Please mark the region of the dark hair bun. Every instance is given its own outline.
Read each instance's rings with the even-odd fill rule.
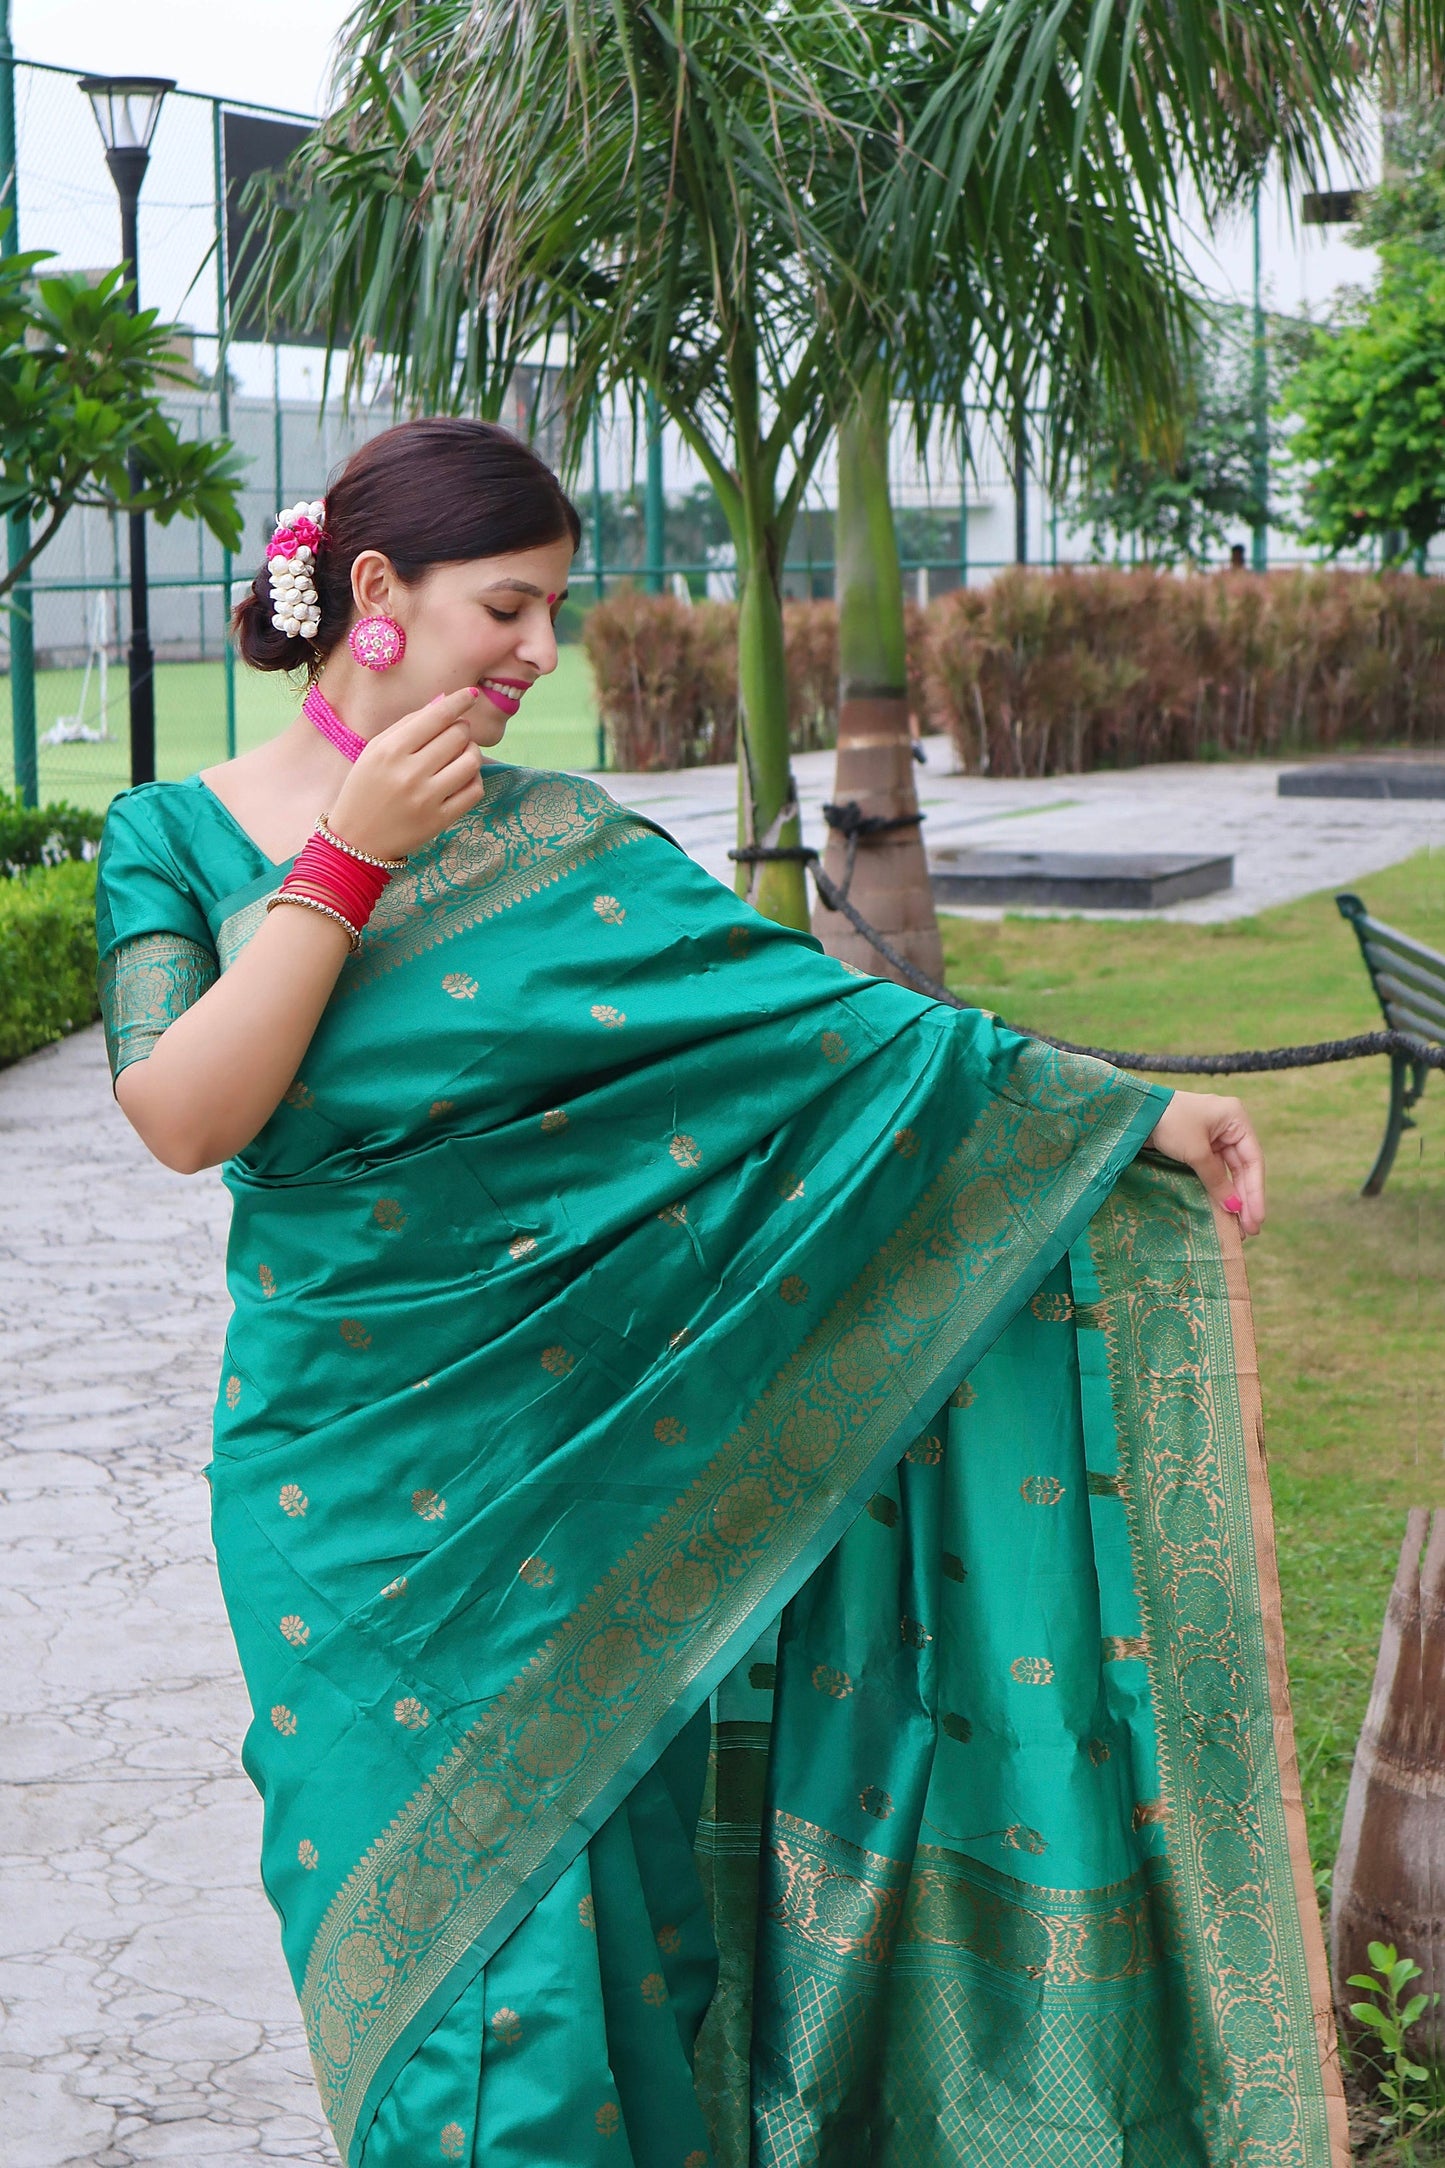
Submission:
[[[356,558],[367,549],[384,553],[405,583],[418,582],[433,566],[501,556],[569,538],[575,550],[581,539],[581,519],[550,469],[531,448],[497,424],[440,416],[403,423],[367,441],[346,462],[326,492],[324,538],[312,569],[320,607],[320,624],[309,640],[280,631],[272,622],[274,605],[268,569],[264,567],[233,612],[232,627],[238,651],[248,666],[265,671],[306,670],[314,675],[348,630],[352,614],[351,571]]]
[[[299,636],[280,631],[272,622],[274,608],[268,570],[262,570],[252,583],[251,591],[236,604],[232,617],[232,631],[238,654],[245,665],[260,671],[292,671],[309,669],[313,659],[313,643]]]

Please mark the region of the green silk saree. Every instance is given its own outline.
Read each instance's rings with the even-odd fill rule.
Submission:
[[[224,1171],[234,1201],[228,1330],[210,1473],[219,1571],[255,1713],[243,1757],[265,1803],[263,1874],[301,2000],[322,2100],[349,2168],[460,2161],[482,2168],[985,2168],[1334,2168],[1349,2159],[1292,1745],[1250,1331],[1238,1238],[1184,1171],[1140,1153],[1165,1094],[838,964],[745,906],[591,782],[493,765],[483,805],[391,884],[274,1119]],[[112,809],[100,865],[102,996],[114,1066],[139,1058],[253,935],[281,875],[197,780],[128,792]]]

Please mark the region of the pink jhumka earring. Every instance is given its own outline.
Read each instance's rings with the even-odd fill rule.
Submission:
[[[372,614],[358,621],[349,632],[349,647],[356,661],[366,669],[376,672],[384,671],[399,663],[405,653],[406,639],[403,627],[388,614]]]

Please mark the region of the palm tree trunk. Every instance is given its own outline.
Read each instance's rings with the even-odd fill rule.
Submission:
[[[734,527],[739,583],[738,647],[739,727],[738,740],[739,842],[741,846],[796,847],[802,839],[791,766],[788,697],[781,595],[782,547],[775,500],[765,460],[749,457],[758,432],[746,426],[753,414],[755,385],[751,371],[740,369],[734,373],[738,499]],[[735,887],[762,915],[800,930],[808,928],[807,882],[801,862],[739,863]]]
[[[857,404],[839,429],[836,534],[840,703],[834,799],[840,805],[854,800],[865,816],[893,819],[918,813],[906,695],[905,627],[901,573],[888,481],[889,379],[881,363],[870,372]],[[909,961],[933,978],[942,978],[942,951],[920,829],[907,825],[859,846],[848,900]],[[829,953],[874,974],[902,977],[843,915],[817,905],[812,928]],[[827,842],[824,867],[836,885],[844,879],[847,845],[835,832]]]

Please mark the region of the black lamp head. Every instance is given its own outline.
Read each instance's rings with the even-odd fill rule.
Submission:
[[[106,151],[137,151],[148,154],[164,98],[176,87],[174,79],[134,76],[90,76],[79,78],[79,87],[89,97]]]

